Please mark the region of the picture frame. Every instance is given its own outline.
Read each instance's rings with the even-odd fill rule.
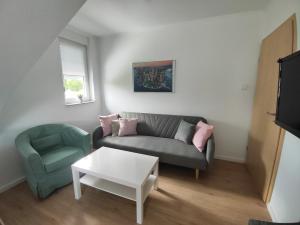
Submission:
[[[134,92],[170,92],[174,92],[174,86],[175,64],[175,60],[163,60],[159,61],[139,62],[132,63],[133,79]]]

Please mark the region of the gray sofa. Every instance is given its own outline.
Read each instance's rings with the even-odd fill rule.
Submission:
[[[203,152],[199,152],[194,145],[185,144],[184,142],[174,139],[178,127],[181,120],[194,124],[201,120],[206,123],[207,123],[206,119],[199,117],[174,115],[152,114],[144,113],[124,112],[119,114],[121,118],[138,118],[137,132],[138,136],[115,137],[109,136],[103,137],[103,132],[101,127],[98,127],[93,133],[93,144],[94,148],[99,148],[103,146],[115,148],[133,152],[151,155],[159,157],[160,162],[186,167],[191,168],[196,170],[196,178],[198,178],[199,170],[206,170],[209,164],[212,164],[214,156],[214,140],[213,136],[210,137]]]

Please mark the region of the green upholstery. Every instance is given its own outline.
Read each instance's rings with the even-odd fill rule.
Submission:
[[[57,146],[62,146],[62,139],[60,134],[54,134],[45,137],[39,138],[32,140],[31,139],[31,144],[36,151],[40,153],[45,152],[43,151],[47,152],[47,149],[52,148],[59,147]]]
[[[84,154],[81,148],[77,148],[69,146],[64,146],[66,147],[61,147],[54,150],[41,155],[42,161],[44,165],[47,172],[52,172],[59,169],[64,168],[66,164],[69,165],[76,161],[84,156]]]
[[[27,182],[32,191],[37,197],[44,198],[51,194],[54,190],[67,184],[72,181],[71,169],[70,165],[89,153],[91,149],[90,139],[90,135],[86,132],[76,127],[65,124],[47,124],[31,128],[18,135],[16,139],[16,146],[23,160],[26,173]]]

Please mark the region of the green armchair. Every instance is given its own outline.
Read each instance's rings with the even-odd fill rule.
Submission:
[[[91,145],[90,135],[86,132],[76,127],[65,124],[45,124],[27,130],[18,135],[15,141],[17,149],[19,152],[24,163],[26,174],[26,178],[30,188],[36,197],[44,198],[51,194],[56,189],[72,182],[71,168],[71,164],[90,153]]]

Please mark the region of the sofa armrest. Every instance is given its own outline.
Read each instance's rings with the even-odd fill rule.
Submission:
[[[213,162],[215,150],[215,144],[214,137],[213,135],[208,139],[207,143],[206,152],[206,159],[209,166],[211,166]]]
[[[43,176],[46,172],[40,156],[38,152],[31,146],[30,141],[28,136],[24,134],[22,134],[17,137],[15,142],[17,149],[19,152],[27,170],[36,177],[38,177]]]
[[[91,141],[90,134],[87,132],[79,128],[74,126],[69,125],[63,130],[62,135],[62,137],[64,144],[71,146],[78,147],[82,149],[84,154],[85,155],[89,154],[91,150]]]
[[[100,126],[96,128],[93,133],[93,146],[95,149],[98,148],[97,143],[97,141],[103,137],[103,130],[101,126]]]

